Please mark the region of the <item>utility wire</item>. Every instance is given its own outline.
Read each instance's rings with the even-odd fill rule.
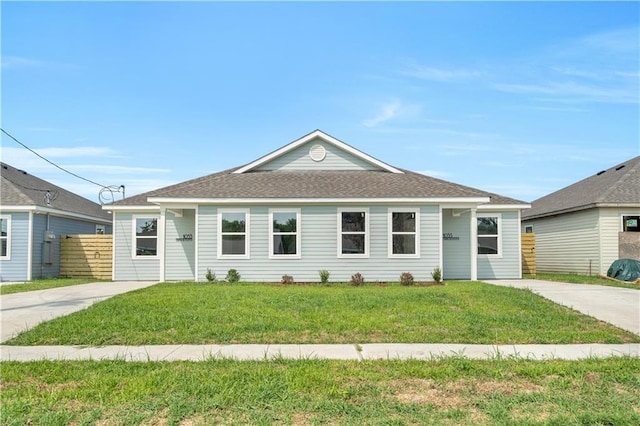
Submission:
[[[78,175],[58,165],[44,157],[18,140],[6,131],[4,129],[0,128],[2,132],[17,143],[31,152],[55,167],[73,176],[80,179],[103,188],[108,187],[105,185],[103,185],[91,180]]]

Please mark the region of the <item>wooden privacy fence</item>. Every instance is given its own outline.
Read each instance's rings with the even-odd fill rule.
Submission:
[[[112,235],[97,235],[89,234],[83,235],[79,234],[69,235],[61,235],[60,250],[60,275],[68,277],[81,278],[89,277],[99,279],[112,279],[112,248],[113,242]]]
[[[536,264],[535,241],[535,234],[531,233],[523,233],[521,236],[521,244],[522,266],[522,273],[527,274],[536,275]]]

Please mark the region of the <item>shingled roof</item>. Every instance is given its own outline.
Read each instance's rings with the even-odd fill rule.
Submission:
[[[111,222],[111,215],[102,209],[100,205],[87,199],[44,180],[4,163],[0,163],[0,206],[5,208],[9,206],[30,208],[37,207],[86,216],[107,222]],[[47,203],[46,190],[50,193],[49,203]]]
[[[523,220],[533,219],[599,207],[623,207],[640,208],[640,156],[638,156],[580,181],[550,194],[533,201],[531,209],[523,213]]]
[[[207,200],[222,199],[304,199],[308,200],[337,199],[392,199],[404,198],[411,199],[422,198],[468,198],[489,197],[491,204],[523,205],[525,202],[445,181],[409,171],[401,173],[392,173],[381,171],[257,171],[239,174],[234,173],[234,168],[124,199],[111,204],[132,206],[151,205],[148,198],[191,199]]]

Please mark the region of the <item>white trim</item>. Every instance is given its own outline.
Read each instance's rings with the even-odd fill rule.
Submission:
[[[478,251],[477,230],[477,213],[476,209],[471,209],[470,220],[470,249],[471,253],[470,260],[471,263],[470,268],[470,280],[475,281],[478,279],[478,266],[477,262],[478,258],[477,249]]]
[[[301,250],[301,208],[274,208],[268,210],[269,224],[269,259],[299,259],[302,257]],[[296,213],[296,233],[286,233],[282,235],[296,235],[296,254],[292,255],[282,254],[275,254],[273,242],[274,238],[273,223],[273,213]]]
[[[33,264],[32,266],[33,258],[33,238],[34,218],[34,214],[31,210],[28,215],[28,230],[27,237],[28,235],[27,248],[27,261],[28,265],[27,274],[27,281],[31,281],[33,277]]]
[[[420,258],[420,208],[415,208],[389,207],[387,212],[388,254],[388,258]],[[415,214],[415,232],[393,232],[393,213],[411,213]],[[414,235],[415,239],[415,253],[411,254],[393,254],[393,236],[396,235]]]
[[[624,229],[624,217],[627,216],[640,216],[640,211],[635,211],[637,212],[626,212],[620,213],[620,222],[619,232],[625,232]],[[629,232],[637,232],[635,231],[626,231]]]
[[[132,244],[131,253],[132,259],[137,260],[157,260],[160,256],[160,239],[161,213],[159,214],[136,214],[132,215]],[[137,219],[156,219],[156,255],[137,255]],[[142,237],[145,238],[154,238],[152,237]]]
[[[112,238],[112,281],[116,281],[115,277],[116,275],[116,253],[117,241],[116,236],[118,232],[117,231],[116,227],[117,221],[116,216],[116,212],[114,212],[113,215]]]
[[[353,207],[337,208],[337,254],[338,258],[370,258],[370,213],[368,207]],[[348,234],[364,234],[364,253],[360,254],[348,254],[342,253],[342,213],[346,212],[353,213],[365,213],[365,232],[348,232]]]
[[[37,214],[49,214],[61,217],[69,217],[95,222],[100,222],[106,224],[112,224],[111,220],[103,218],[77,213],[60,210],[46,207],[36,206],[2,206],[1,208],[2,212],[33,212]]]
[[[531,208],[531,204],[496,204],[484,205],[477,206],[479,211],[492,210],[499,210],[503,211],[510,210],[518,210],[527,209]]]
[[[0,215],[0,219],[6,221],[7,235],[1,239],[6,239],[6,255],[4,256],[0,255],[0,260],[7,260],[7,261],[11,260],[11,242],[13,234],[12,225],[12,215]],[[30,264],[27,266],[30,267]]]
[[[522,280],[522,272],[523,268],[522,261],[523,255],[522,257],[522,232],[517,232],[518,246],[518,251],[521,255],[519,256],[518,257],[518,269],[519,273],[518,278]],[[521,213],[519,210],[518,215],[518,223],[521,223]]]
[[[502,225],[502,213],[477,213],[476,219],[481,218],[497,218],[497,246],[498,254],[477,254],[477,256],[485,258],[503,258],[502,241]],[[480,236],[477,232],[477,219],[475,226],[476,234],[476,242],[481,238],[492,238],[495,236],[491,235]]]
[[[159,258],[159,281],[164,282],[166,275],[165,264],[166,266],[165,257],[165,248],[166,240],[164,237],[165,233],[166,221],[166,209],[161,209],[160,216],[157,225],[157,255]]]
[[[438,239],[439,251],[439,259],[438,266],[441,272],[441,278],[444,279],[445,275],[444,264],[443,259],[444,261],[444,250],[443,235],[444,231],[443,218],[443,210],[442,206],[439,206],[439,219],[438,217],[439,225],[439,229],[438,233],[439,237]]]
[[[250,209],[217,209],[217,259],[250,259]],[[245,254],[241,255],[231,255],[222,253],[222,215],[225,213],[245,213],[245,229],[244,233],[245,239]]]
[[[291,151],[315,138],[319,138],[326,142],[331,144],[363,160],[390,172],[402,174],[402,171],[370,156],[361,151],[342,142],[319,130],[316,130],[296,140],[283,147],[272,152],[232,172],[235,174],[241,174],[261,166],[266,163]]]
[[[435,198],[179,198],[149,197],[148,202],[156,204],[162,204],[169,203],[178,204],[182,203],[187,204],[214,204],[218,205],[225,204],[245,205],[246,204],[256,205],[273,204],[303,204],[307,205],[312,204],[366,204],[370,205],[379,204],[391,204],[389,203],[410,205],[423,204],[443,204],[448,208],[453,208],[448,206],[449,204],[466,206],[470,208],[489,201],[489,197],[482,197],[466,198],[462,197],[450,198],[439,197]],[[118,210],[139,210],[138,206],[119,207]],[[153,206],[150,210],[159,210],[159,206]]]
[[[195,243],[194,252],[195,257],[194,262],[194,281],[198,282],[199,266],[199,243],[198,245],[199,239],[199,211],[198,206],[195,207],[194,230],[194,245]]]

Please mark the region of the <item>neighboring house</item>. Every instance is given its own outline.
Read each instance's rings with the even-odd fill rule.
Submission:
[[[431,280],[431,272],[438,266],[446,279],[515,278],[521,277],[520,211],[529,206],[523,202],[393,167],[317,130],[248,164],[128,198],[102,207],[114,213],[114,280],[204,280],[208,269],[223,279],[231,268],[238,270],[244,281],[279,282],[285,273],[300,282],[319,281],[319,270],[329,270],[331,281],[347,281],[359,271],[367,281],[398,281],[402,272],[411,272],[417,280]]]
[[[60,267],[60,234],[92,234],[99,233],[110,234],[112,230],[111,215],[104,211],[100,205],[6,164],[0,162],[0,226],[1,230],[0,243],[0,281],[27,281],[38,278],[59,276]]]
[[[613,261],[619,258],[634,258],[640,261],[640,156],[639,156],[541,198],[532,203],[532,208],[523,214],[523,231],[536,233],[536,266],[538,272],[556,273],[605,274]]]

